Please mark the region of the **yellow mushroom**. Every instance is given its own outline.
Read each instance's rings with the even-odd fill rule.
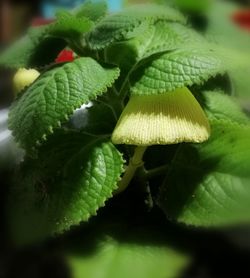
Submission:
[[[125,144],[137,146],[133,156],[130,160],[125,172],[119,184],[119,187],[116,193],[122,192],[128,185],[132,179],[137,169],[143,165],[143,155],[147,146],[160,144],[162,145],[175,144],[183,142],[189,142],[200,143],[207,140],[210,134],[210,126],[205,114],[201,107],[191,92],[186,88],[180,88],[172,92],[168,92],[158,95],[149,95],[131,96],[128,103],[122,113],[113,132],[111,140],[115,144]]]
[[[32,83],[38,78],[40,74],[37,70],[33,69],[29,69],[21,68],[15,74],[13,79],[14,89],[16,93],[17,94],[23,90],[24,88],[28,86]]]
[[[207,140],[210,133],[210,127],[207,119],[202,109],[197,101],[190,91],[186,88],[181,88],[174,91],[159,95],[132,96],[120,117],[112,135],[112,141],[116,144],[127,144],[141,146],[146,146],[160,144],[175,144],[183,142],[192,142],[199,143]]]

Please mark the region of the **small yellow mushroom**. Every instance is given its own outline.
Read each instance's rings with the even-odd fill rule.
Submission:
[[[24,88],[28,86],[32,83],[38,78],[40,74],[37,70],[33,69],[30,69],[20,68],[16,73],[14,76],[13,81],[14,87],[16,94],[17,94],[23,90]]]
[[[130,160],[123,177],[119,184],[118,193],[122,191],[127,187],[134,175],[137,169],[143,165],[142,158],[147,146],[154,145],[162,145],[175,144],[183,142],[189,142],[200,143],[207,140],[210,134],[210,126],[205,114],[201,107],[191,92],[186,88],[180,88],[172,92],[168,92],[158,95],[151,95],[131,96],[129,101],[122,113],[114,130],[111,138],[113,143],[120,144],[136,145],[134,155]]]
[[[120,118],[112,135],[112,141],[116,144],[126,144],[142,146],[146,146],[160,144],[176,144],[182,142],[193,142],[198,143],[208,140],[210,133],[210,127],[204,112],[195,98],[187,88],[182,88],[165,94],[157,95],[132,96],[120,117]]]

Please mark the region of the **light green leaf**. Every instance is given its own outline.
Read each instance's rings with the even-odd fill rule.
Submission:
[[[184,23],[185,21],[184,17],[177,11],[171,8],[152,4],[145,5],[135,5],[127,8],[120,12],[113,14],[109,15],[104,18],[97,24],[95,29],[90,32],[88,39],[88,44],[91,49],[102,49],[116,41],[121,40],[132,38],[139,34],[140,34],[140,25],[144,25],[146,21],[152,23],[153,23],[159,20],[174,21]]]
[[[209,78],[221,73],[225,70],[221,60],[213,49],[208,47],[208,45],[200,44],[190,47],[184,48],[158,55],[150,59],[132,75],[131,80],[133,84],[131,90],[133,94],[138,95],[142,94],[145,95],[160,94],[175,90],[175,89],[196,84],[201,84],[208,80]]]
[[[59,126],[61,122],[66,120],[73,112],[77,108],[95,98],[99,95],[103,94],[119,75],[119,70],[116,68],[104,68],[91,58],[80,58],[71,63],[64,64],[63,66],[54,68],[46,72],[39,77],[16,102],[12,105],[9,116],[9,126],[13,133],[15,138],[24,148],[29,149],[33,147],[51,133],[55,127]]]
[[[89,232],[90,236],[82,236],[81,240],[75,241],[75,248],[68,249],[68,261],[72,271],[72,278],[80,278],[84,277],[93,278],[118,278],[125,278],[129,277],[134,278],[157,278],[155,277],[174,278],[178,277],[189,262],[189,258],[176,248],[169,238],[167,234],[147,226],[142,226],[134,228],[135,226],[117,222],[113,222],[112,225],[107,225],[103,227],[99,225],[92,227],[92,231]]]
[[[240,124],[244,124],[248,125],[250,124],[250,120],[247,116],[242,110],[236,98],[228,96],[221,92],[213,91],[206,91],[201,94],[200,98],[202,99],[203,107],[209,119],[216,119],[220,120],[221,119],[229,121],[233,121]]]
[[[61,37],[67,39],[76,39],[84,35],[84,33],[88,32],[93,27],[93,23],[87,18],[82,17],[78,18],[72,15],[64,14],[57,18],[56,22],[51,24],[49,27],[48,32],[49,35],[52,35],[56,37]]]
[[[21,168],[16,180],[11,190],[8,205],[8,216],[12,233],[16,241],[23,243],[39,240],[51,235],[64,232],[74,225],[78,225],[81,221],[87,221],[91,216],[96,215],[97,210],[104,205],[106,200],[112,196],[112,192],[117,188],[117,183],[122,172],[123,162],[121,155],[113,145],[103,137],[95,137],[75,132],[69,132],[61,130],[54,135],[39,150],[37,159],[28,159]]]
[[[212,135],[207,143],[196,145],[182,145],[173,163],[165,181],[161,188],[158,202],[169,218],[188,225],[203,226],[215,226],[234,225],[245,222],[250,223],[250,211],[249,207],[250,197],[250,175],[249,171],[250,159],[250,128],[233,122],[220,120],[212,120]]]

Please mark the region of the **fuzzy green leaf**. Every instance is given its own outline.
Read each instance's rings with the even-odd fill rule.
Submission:
[[[136,37],[129,40],[114,43],[109,46],[105,51],[105,57],[106,61],[116,64],[121,68],[127,69],[135,66],[135,64],[148,57],[155,54],[181,48],[185,45],[192,45],[199,42],[200,43],[205,42],[205,39],[200,35],[188,27],[176,22],[170,22],[160,21],[152,25],[146,22],[145,24],[141,25],[141,31]]]
[[[236,98],[228,96],[221,92],[213,91],[205,91],[199,96],[201,100],[204,109],[208,117],[208,118],[213,120],[215,119],[219,120],[224,119],[222,120],[232,121],[241,124],[249,125],[250,124],[250,120],[247,116],[242,110]]]
[[[208,47],[208,45],[200,44],[190,47],[184,48],[162,54],[152,58],[135,72],[130,79],[134,84],[131,90],[133,94],[138,95],[142,94],[145,95],[159,94],[168,92],[185,86],[189,86],[195,84],[201,84],[217,74],[223,72],[224,68],[221,60],[213,49]]]
[[[175,22],[170,22],[158,21],[153,27],[154,30],[151,37],[147,37],[147,41],[144,45],[140,45],[140,53],[139,58],[145,58],[157,53],[164,52],[176,49],[181,48],[188,45],[192,46],[198,43],[205,43],[205,39],[201,35],[190,28],[179,23]]]
[[[216,226],[233,225],[245,222],[250,222],[250,211],[249,207],[250,197],[250,175],[249,171],[250,159],[250,130],[249,126],[240,125],[234,122],[222,120],[212,120],[212,135],[208,142],[198,145],[183,145],[180,149],[173,163],[159,194],[159,205],[164,210],[168,217],[174,220],[188,225],[203,226]]]
[[[117,68],[104,68],[91,58],[80,58],[72,62],[59,67],[54,68],[42,74],[37,81],[33,83],[21,97],[14,102],[11,108],[9,116],[9,126],[13,133],[15,138],[24,148],[29,149],[33,147],[51,133],[55,127],[59,126],[61,122],[66,120],[73,112],[78,107],[104,93],[107,89],[114,81],[118,77],[119,71]]]
[[[174,21],[184,23],[185,21],[184,17],[177,11],[168,7],[161,6],[150,4],[146,5],[137,5],[127,8],[120,12],[113,14],[109,15],[104,18],[97,24],[95,29],[89,34],[88,39],[88,44],[91,49],[102,49],[114,42],[114,41],[128,39],[140,34],[140,30],[139,26],[148,22],[153,23],[159,20]]]
[[[96,215],[97,210],[104,205],[105,201],[112,196],[112,192],[117,188],[117,182],[122,172],[123,162],[121,155],[114,146],[114,145],[105,139],[82,134],[77,132],[57,131],[42,147],[39,151],[37,159],[28,159],[21,168],[19,174],[10,194],[9,201],[9,218],[11,226],[11,230],[14,237],[20,243],[30,242],[42,239],[48,236],[59,233],[69,229],[73,225],[77,225],[83,221],[87,221],[92,215]]]

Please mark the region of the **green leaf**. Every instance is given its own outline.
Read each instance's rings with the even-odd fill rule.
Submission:
[[[69,265],[72,271],[72,278],[80,278],[84,277],[93,278],[97,277],[102,278],[125,278],[129,277],[134,278],[154,278],[159,277],[170,278],[179,277],[183,270],[187,265],[189,261],[188,257],[176,248],[168,237],[170,233],[145,225],[137,226],[112,221],[112,225],[110,221],[106,226],[102,225],[94,225],[87,234],[81,234],[81,240],[74,241],[75,247],[68,248],[66,252],[68,259]]]
[[[228,96],[221,92],[213,91],[206,91],[201,94],[200,98],[202,99],[203,107],[209,119],[215,119],[220,120],[220,119],[229,121],[229,120],[240,124],[244,124],[248,125],[250,124],[250,120],[247,116],[242,110],[242,109],[236,99],[233,97]]]
[[[145,24],[141,25],[141,32],[135,37],[129,40],[114,43],[107,47],[105,51],[105,57],[106,61],[111,62],[118,65],[119,67],[124,68],[132,67],[136,63],[152,55],[159,53],[177,49],[183,47],[183,45],[192,45],[199,42],[200,43],[205,42],[205,39],[199,34],[188,27],[176,22],[170,22],[160,21],[152,25],[146,22]]]
[[[153,36],[147,39],[146,45],[141,45],[142,50],[140,50],[143,54],[139,55],[140,58],[145,58],[157,53],[177,49],[183,47],[183,45],[187,46],[188,45],[192,46],[198,43],[206,43],[205,39],[198,33],[192,29],[179,23],[175,22],[166,22],[158,21],[154,26],[154,31]]]
[[[140,25],[145,23],[146,20],[152,24],[159,20],[174,21],[184,23],[185,21],[184,17],[177,11],[171,8],[152,4],[146,5],[135,5],[125,9],[123,11],[113,14],[109,15],[104,18],[98,23],[93,31],[91,31],[88,37],[88,44],[91,49],[102,49],[114,42],[119,40],[123,40],[128,39],[134,37],[140,33]]]
[[[213,49],[208,47],[208,45],[200,44],[190,47],[184,48],[162,54],[157,55],[149,60],[135,71],[131,78],[131,82],[134,84],[131,90],[133,94],[138,95],[142,94],[145,95],[160,94],[175,90],[175,89],[196,84],[201,84],[208,80],[209,78],[221,73],[225,70],[221,60]]]
[[[137,28],[138,34],[137,36],[131,39],[113,43],[104,50],[104,60],[112,64],[118,65],[121,70],[121,78],[117,81],[116,86],[119,91],[120,82],[129,78],[138,67],[144,64],[147,60],[147,58],[155,54],[181,48],[188,45],[193,46],[194,43],[204,43],[205,41],[203,37],[188,27],[176,22],[159,21],[153,25],[146,22],[140,25],[140,28]],[[100,57],[102,56],[100,51]]]
[[[106,15],[107,11],[107,5],[106,1],[95,1],[94,3],[90,1],[85,1],[83,5],[80,6],[73,10],[73,14],[77,17],[86,17],[90,19],[90,20],[97,21],[101,18]]]
[[[104,68],[91,58],[78,58],[74,62],[64,64],[63,66],[54,68],[41,75],[27,90],[23,95],[14,102],[11,108],[9,116],[9,126],[12,131],[15,138],[24,148],[29,149],[33,147],[51,133],[55,127],[60,126],[61,122],[66,120],[73,112],[77,108],[104,93],[107,89],[114,81],[118,77],[119,71],[117,68]]]
[[[15,240],[20,243],[27,243],[42,239],[48,236],[63,232],[72,226],[88,220],[91,216],[96,215],[97,210],[104,205],[106,200],[112,196],[112,192],[117,188],[117,183],[122,172],[123,162],[121,155],[113,145],[103,137],[95,137],[75,132],[71,132],[59,130],[42,147],[39,151],[37,159],[28,159],[22,166],[10,193],[8,205],[8,218],[10,222],[10,227]]]
[[[250,197],[250,175],[249,171],[250,159],[250,128],[233,122],[220,120],[212,120],[212,135],[207,143],[196,145],[182,145],[173,163],[165,181],[161,188],[158,202],[169,218],[188,225],[203,226],[220,226],[241,224],[245,222],[250,223],[250,211],[249,207]]]
[[[26,68],[39,67],[46,65],[54,61],[58,54],[66,45],[65,41],[63,39],[57,38],[48,37],[47,34],[48,28],[47,26],[43,27],[31,28],[26,36],[25,36],[16,42],[2,53],[0,57],[0,65],[11,68],[15,68],[26,67]]]

